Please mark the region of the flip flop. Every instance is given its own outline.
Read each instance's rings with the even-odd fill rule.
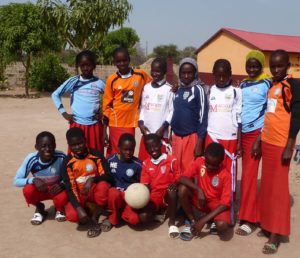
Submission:
[[[105,232],[109,232],[112,228],[113,226],[108,219],[104,219],[101,224],[100,226],[102,231]]]
[[[45,212],[43,213],[37,212],[35,212],[32,219],[31,220],[31,224],[34,225],[38,225],[42,224],[42,223],[47,215],[49,213]]]
[[[210,228],[209,233],[212,235],[218,235],[218,232],[217,227],[215,222],[212,222]]]
[[[278,249],[279,243],[267,243],[269,242],[265,243],[264,248],[263,246],[262,252],[265,254],[274,254],[276,253]]]
[[[66,217],[65,214],[59,211],[56,211],[55,218],[55,220],[59,222],[63,222],[66,221]]]
[[[179,236],[180,239],[184,241],[191,241],[193,238],[194,237],[192,232],[191,230],[191,226],[186,225],[180,233]]]
[[[247,236],[251,234],[255,229],[256,228],[252,228],[249,224],[245,223],[241,225],[240,225],[235,232],[238,235],[243,236]]]
[[[174,239],[178,238],[180,234],[179,229],[177,226],[173,225],[172,225],[170,226],[169,227],[168,233],[169,237],[169,238]]]
[[[98,223],[93,225],[88,229],[87,233],[87,237],[89,238],[93,238],[99,236],[101,233],[101,227]]]

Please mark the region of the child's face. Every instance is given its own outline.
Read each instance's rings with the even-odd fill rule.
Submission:
[[[93,70],[95,69],[95,65],[87,58],[84,55],[79,62],[79,64],[78,65],[81,71],[82,75],[83,78],[87,78],[87,79],[92,77],[93,75]]]
[[[288,60],[282,55],[278,54],[279,55],[271,56],[270,61],[270,70],[273,76],[273,80],[278,82],[283,80],[286,76],[289,68],[290,68],[290,64]]]
[[[119,150],[120,158],[122,161],[130,161],[132,158],[134,153],[135,147],[135,146],[134,142],[129,141],[125,141],[119,146]]]
[[[56,146],[55,142],[50,138],[46,136],[44,137],[43,137],[36,143],[35,147],[39,154],[41,161],[46,163],[52,160],[53,158]]]
[[[188,63],[186,63],[182,65],[179,73],[179,77],[181,81],[182,82],[186,85],[188,85],[192,83],[195,78],[195,72],[196,74],[195,68],[194,66]]]
[[[218,170],[221,166],[223,160],[220,159],[220,158],[209,155],[205,155],[205,164],[207,171],[212,172],[214,172]]]
[[[115,56],[113,61],[115,66],[116,66],[121,74],[128,74],[130,70],[129,67],[130,60],[126,54],[122,52],[117,52]]]
[[[217,67],[213,74],[215,81],[216,86],[222,88],[226,86],[227,86],[231,79],[231,72],[227,69],[224,67],[221,66]]]
[[[258,77],[261,73],[262,71],[262,67],[259,61],[258,60],[254,58],[250,58],[246,63],[246,71],[248,75],[250,78],[254,78]]]
[[[150,156],[154,159],[158,159],[161,155],[162,154],[161,149],[162,145],[161,142],[158,142],[154,140],[149,140],[145,142],[146,149]]]
[[[82,137],[73,137],[68,140],[68,144],[71,151],[72,152],[73,152],[75,156],[80,158],[85,156],[87,153],[87,148],[85,139]]]
[[[156,62],[151,64],[151,75],[153,79],[154,82],[158,82],[164,79],[165,74],[160,64],[161,63]]]

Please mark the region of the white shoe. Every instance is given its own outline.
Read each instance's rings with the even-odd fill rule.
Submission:
[[[65,214],[59,211],[56,211],[55,218],[56,221],[61,222],[65,221],[66,219],[66,218]]]

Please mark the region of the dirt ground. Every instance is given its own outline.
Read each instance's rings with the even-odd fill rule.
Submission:
[[[26,206],[22,193],[22,189],[13,186],[13,178],[18,168],[26,155],[34,150],[34,143],[36,134],[43,130],[48,130],[55,134],[57,142],[57,149],[66,150],[65,132],[68,127],[66,123],[58,113],[49,96],[36,99],[2,98],[0,100],[0,120],[2,125],[0,132],[0,150],[1,158],[0,169],[2,176],[0,187],[0,205],[2,209],[0,215],[0,257],[77,257],[81,258],[88,257],[201,257],[214,257],[237,257],[241,258],[245,257],[267,257],[260,252],[266,239],[257,237],[255,233],[248,237],[243,237],[235,235],[228,241],[220,241],[217,236],[203,234],[202,238],[187,242],[179,240],[169,240],[167,233],[168,229],[166,223],[160,226],[143,230],[135,230],[125,225],[119,228],[114,228],[108,233],[103,233],[95,239],[88,239],[85,232],[78,230],[76,224],[67,222],[59,223],[54,220],[53,206],[50,210],[52,215],[41,226],[31,226],[30,221],[35,208]],[[289,257],[293,258],[300,257],[300,166],[292,162],[290,173],[290,189],[293,200],[292,213],[292,233],[288,241],[281,245],[277,254],[271,257]],[[51,207],[51,202],[46,202],[47,207]]]

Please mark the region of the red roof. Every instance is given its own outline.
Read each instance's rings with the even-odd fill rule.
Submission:
[[[263,51],[273,51],[277,49],[283,49],[289,52],[296,53],[300,53],[300,36],[296,36],[280,35],[261,33],[244,31],[230,28],[222,28],[210,38],[206,42],[200,46],[196,52],[197,53],[206,46],[216,37],[222,32],[230,35],[240,40],[254,48]]]

